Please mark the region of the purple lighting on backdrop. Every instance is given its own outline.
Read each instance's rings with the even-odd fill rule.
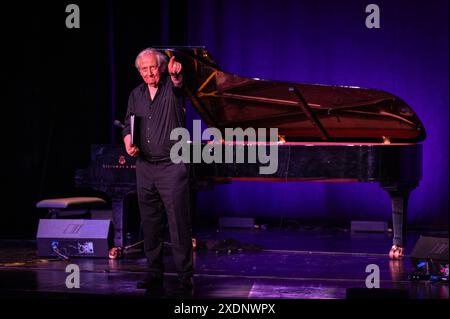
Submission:
[[[189,26],[188,45],[204,45],[224,71],[250,77],[307,83],[357,86],[385,90],[404,99],[416,112],[426,128],[427,138],[424,143],[423,168],[423,178],[418,188],[412,192],[410,199],[408,222],[415,225],[446,225],[448,221],[448,126],[449,122],[448,75],[448,2],[439,0],[416,3],[405,1],[377,1],[381,15],[381,29],[368,29],[365,25],[367,1],[347,1],[343,2],[323,1],[213,1],[191,0],[189,4]],[[363,219],[390,220],[390,202],[387,194],[376,184],[352,183],[270,183],[236,182],[230,185],[219,186],[212,192],[199,195],[199,212],[211,214],[213,209],[217,215],[252,216],[277,216],[325,219]]]

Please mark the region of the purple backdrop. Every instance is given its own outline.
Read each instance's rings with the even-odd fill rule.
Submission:
[[[448,126],[449,122],[448,69],[448,0],[421,1],[417,3],[407,1],[284,1],[280,0],[250,1],[222,1],[194,0],[189,2],[188,45],[202,45],[206,47],[224,71],[250,77],[299,82],[358,86],[385,90],[403,98],[416,112],[426,128],[427,138],[424,144],[423,181],[411,195],[408,220],[410,224],[436,226],[448,224]],[[237,216],[278,216],[323,219],[359,219],[390,220],[390,202],[387,194],[375,184],[355,183],[270,183],[236,182],[230,185],[217,186],[214,191],[200,194],[198,203],[201,214]],[[365,25],[366,14],[365,9],[369,3],[376,3],[380,7],[381,29],[368,29]]]

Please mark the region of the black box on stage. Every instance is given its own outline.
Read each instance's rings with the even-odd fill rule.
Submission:
[[[108,250],[112,247],[113,239],[113,235],[112,224],[110,220],[73,219],[40,219],[37,235],[37,256],[57,256],[56,251],[68,257],[108,257]]]
[[[447,261],[448,263],[449,257],[449,239],[442,237],[436,237],[420,236],[411,253],[411,258],[428,259],[433,259],[441,261]]]
[[[254,218],[231,217],[230,217],[223,217],[219,218],[219,227],[222,228],[254,228],[255,222]]]

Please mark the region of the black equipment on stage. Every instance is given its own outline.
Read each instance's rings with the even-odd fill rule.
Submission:
[[[412,281],[430,281],[435,282],[448,283],[449,271],[449,238],[437,237],[421,236],[415,245],[411,253],[411,257],[416,269],[412,273],[408,274],[408,279]]]
[[[449,238],[437,237],[421,236],[415,245],[411,253],[411,258],[424,259],[431,259],[440,261],[444,262],[445,260],[448,264],[449,258]]]
[[[110,220],[70,219],[40,219],[37,235],[37,256],[57,256],[67,260],[70,257],[108,257],[109,248],[111,247],[113,238],[112,225]]]

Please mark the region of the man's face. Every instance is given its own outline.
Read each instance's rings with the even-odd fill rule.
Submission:
[[[160,72],[159,70],[156,56],[153,54],[146,54],[139,59],[137,65],[138,63],[138,69],[143,79],[148,85],[156,87],[157,86],[160,79]]]

